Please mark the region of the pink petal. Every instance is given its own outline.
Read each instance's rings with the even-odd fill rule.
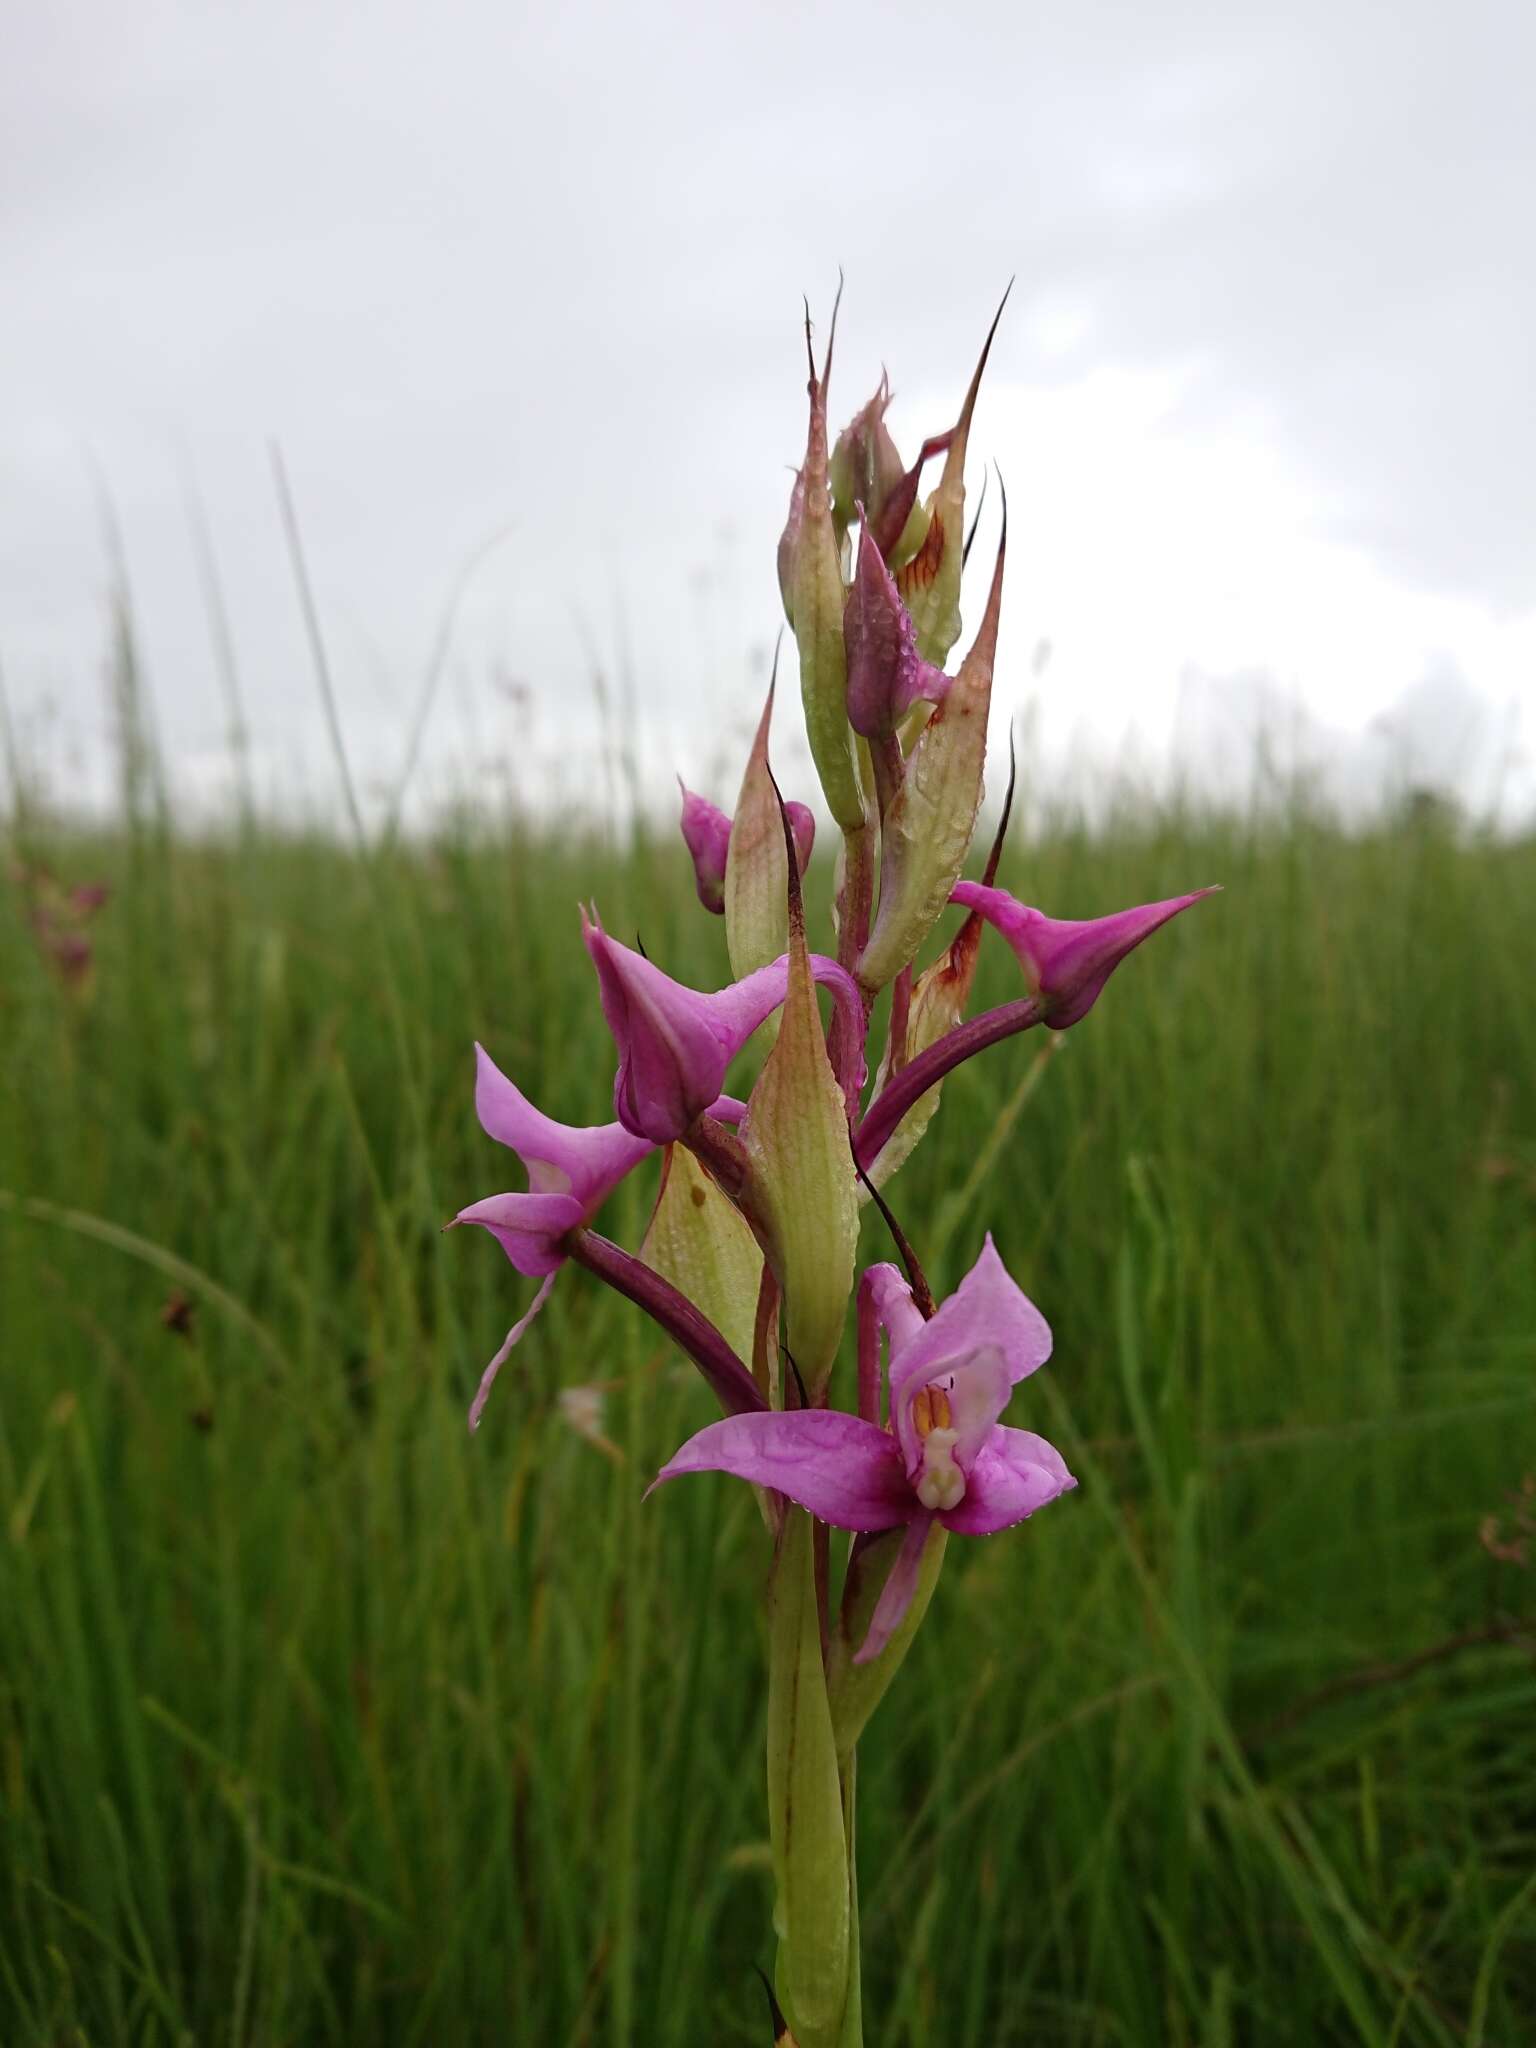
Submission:
[[[476,1111],[487,1134],[516,1152],[529,1172],[531,1190],[538,1193],[571,1192],[589,1217],[615,1185],[649,1154],[651,1146],[614,1123],[595,1127],[573,1127],[557,1122],[536,1109],[477,1044]]]
[[[1001,1411],[1007,1386],[1022,1380],[1044,1363],[1051,1351],[1051,1333],[1044,1319],[1007,1272],[988,1233],[980,1257],[957,1289],[911,1340],[893,1348],[890,1366],[891,1410],[909,1464],[918,1453],[911,1421],[911,1403],[922,1387],[962,1372],[972,1361],[985,1357],[1000,1359],[1004,1377],[1003,1392],[991,1420]],[[997,1368],[985,1367],[989,1385]]]
[[[496,1238],[516,1268],[529,1276],[552,1274],[566,1259],[559,1241],[585,1220],[580,1203],[571,1194],[506,1193],[487,1198],[464,1209],[452,1219],[452,1225],[475,1224],[485,1228]]]
[[[723,1471],[783,1493],[831,1525],[853,1531],[880,1531],[907,1520],[918,1510],[894,1442],[886,1431],[839,1410],[809,1410],[734,1415],[706,1427],[684,1445],[658,1476],[655,1485],[692,1472]]]
[[[855,1664],[869,1663],[883,1651],[906,1615],[918,1583],[922,1555],[932,1518],[924,1512],[912,1521],[874,1609],[865,1641],[852,1659]]]
[[[990,1534],[1014,1525],[1077,1484],[1055,1447],[1031,1432],[998,1425],[971,1464],[965,1498],[940,1518],[952,1532],[976,1535]]]
[[[1012,1384],[1006,1359],[997,1345],[981,1346],[944,1378],[951,1414],[950,1426],[957,1432],[953,1456],[967,1474],[990,1437],[1009,1398]]]
[[[556,1276],[552,1270],[543,1282],[528,1310],[512,1327],[495,1355],[484,1370],[469,1412],[468,1424],[471,1433],[477,1430],[492,1386],[500,1367],[547,1301]]]

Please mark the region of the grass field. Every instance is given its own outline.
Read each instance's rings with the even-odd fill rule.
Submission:
[[[460,1204],[518,1181],[471,1114],[473,1038],[559,1117],[605,1118],[612,1063],[574,913],[582,894],[682,979],[724,979],[722,930],[696,907],[679,844],[564,844],[490,825],[361,859],[331,843],[254,832],[199,846],[146,823],[95,842],[29,822],[12,849],[72,882],[109,879],[91,989],[65,984],[33,945],[19,888],[0,890],[0,2034],[3,2044],[757,2044],[769,2034],[751,1964],[771,1961],[761,1762],[761,1528],[746,1489],[703,1479],[640,1502],[649,1475],[711,1403],[644,1321],[571,1269],[470,1440],[463,1417],[477,1372],[532,1291],[480,1233],[437,1231]],[[949,1082],[942,1118],[890,1192],[937,1285],[967,1269],[986,1229],[1055,1327],[1056,1354],[1011,1412],[1063,1446],[1081,1489],[1012,1537],[954,1545],[930,1622],[862,1748],[860,1843],[869,2039],[883,2048],[1053,2048],[1053,2044],[1499,2044],[1536,2039],[1536,1540],[1519,1561],[1514,1496],[1536,1459],[1536,845],[1460,838],[1435,816],[1347,836],[1301,808],[1270,821],[1145,811],[1013,848],[1002,880],[1062,914],[1089,914],[1218,880],[1228,886],[1139,953],[1042,1070],[1035,1035],[988,1052]],[[653,1177],[638,1174],[607,1215],[612,1235],[637,1243]],[[599,1444],[559,1396],[594,1381],[608,1389]],[[978,1002],[1016,993],[1013,962],[989,941]]]

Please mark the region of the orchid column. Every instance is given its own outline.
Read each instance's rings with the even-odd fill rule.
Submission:
[[[723,1410],[659,1474],[727,1473],[754,1485],[771,1547],[766,1705],[768,1812],[776,1892],[775,2036],[804,2048],[857,2048],[863,2039],[854,1824],[856,1744],[928,1611],[951,1535],[989,1534],[1022,1521],[1075,1484],[1052,1445],[1001,1420],[1015,1388],[1050,1356],[1050,1331],[987,1237],[961,1286],[940,1305],[880,1192],[923,1137],[954,1065],[1037,1026],[1061,1031],[1083,1020],[1121,959],[1206,890],[1089,920],[1056,920],[995,887],[1001,827],[980,883],[962,880],[981,800],[1006,551],[1006,510],[979,629],[952,676],[965,554],[965,458],[987,347],[954,424],[904,465],[885,424],[885,383],[829,448],[826,364],[811,364],[809,430],[778,558],[812,756],[839,841],[834,954],[810,952],[800,891],[815,824],[804,804],[783,802],[769,766],[770,692],[732,816],[684,790],[682,827],[702,908],[723,917],[733,981],[713,993],[687,988],[583,914],[583,932],[617,1054],[613,1125],[578,1131],[544,1118],[482,1052],[476,1104],[483,1127],[522,1159],[529,1186],[470,1205],[454,1221],[482,1224],[540,1289],[484,1373],[470,1416],[477,1426],[494,1378],[568,1262],[584,1267],[644,1309],[697,1364]],[[659,1153],[660,1187],[644,1243],[630,1253],[593,1228],[608,1192]],[[1015,953],[1025,985],[1016,1000],[966,1019],[979,946],[990,924]],[[725,1093],[735,1057],[773,1015],[774,1041],[745,1104]],[[857,1268],[861,1207],[874,1202],[902,1261]],[[951,902],[967,914],[922,973],[917,958]],[[943,457],[937,486],[920,498],[924,467]],[[840,1370],[853,1307],[854,1355]]]

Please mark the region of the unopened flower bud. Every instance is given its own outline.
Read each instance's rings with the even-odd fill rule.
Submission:
[[[816,826],[814,815],[806,805],[794,800],[787,800],[784,807],[790,826],[795,848],[797,868],[803,879],[808,869],[814,845]]]
[[[731,821],[717,806],[688,790],[678,778],[682,796],[681,832],[693,861],[697,894],[702,907],[715,914],[724,914],[724,888]]]
[[[888,739],[915,701],[941,702],[951,679],[919,655],[912,621],[871,534],[867,515],[861,526],[854,579],[844,606],[843,628],[847,675],[847,713],[852,728],[868,740]]]
[[[840,433],[830,456],[829,473],[834,519],[840,532],[846,532],[860,506],[858,516],[876,523],[905,480],[905,468],[884,418],[892,396],[885,374],[875,394]]]

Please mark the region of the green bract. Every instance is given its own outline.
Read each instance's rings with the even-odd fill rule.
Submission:
[[[846,717],[846,665],[843,640],[844,583],[828,478],[826,387],[832,356],[831,338],[820,378],[812,361],[809,383],[810,411],[805,461],[796,479],[789,524],[780,548],[781,575],[789,618],[798,647],[801,692],[809,743],[823,791],[835,822],[845,831],[857,830],[864,822],[865,806],[853,736]]]
[[[853,1284],[858,1224],[858,1207],[845,1096],[830,1063],[799,919],[791,917],[788,988],[775,1043],[751,1097],[741,1135],[750,1173],[749,1199],[755,1225],[781,1290],[788,1350],[814,1398],[824,1389],[837,1354]]]
[[[850,1921],[849,1872],[836,1747],[822,1659],[811,1517],[795,1508],[786,1513],[779,1541],[769,1601],[770,1656],[767,1713],[767,1766],[770,1833],[777,1890],[776,1925],[781,1944],[777,1984],[800,2048],[837,2048],[848,1990]]]
[[[778,958],[787,948],[788,858],[778,796],[768,764],[768,737],[775,694],[771,687],[748,760],[732,825],[724,882],[724,905],[727,940],[733,974],[739,978]]]
[[[660,1190],[640,1252],[641,1258],[689,1299],[711,1320],[738,1357],[750,1362],[762,1258],[748,1225],[699,1162],[680,1144],[665,1149]]]

